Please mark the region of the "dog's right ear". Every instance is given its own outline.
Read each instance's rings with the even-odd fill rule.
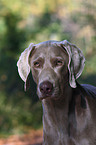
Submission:
[[[35,45],[32,43],[31,43],[28,48],[27,48],[22,52],[20,57],[19,58],[18,62],[17,63],[18,71],[21,78],[25,83],[25,92],[29,83],[28,80],[28,76],[30,72],[29,58],[29,57],[31,53],[35,48]]]

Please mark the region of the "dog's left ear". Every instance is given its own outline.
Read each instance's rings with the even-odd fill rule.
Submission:
[[[62,41],[59,43],[64,47],[67,52],[69,56],[68,71],[69,69],[69,81],[70,85],[72,88],[76,88],[76,79],[79,78],[79,77],[81,74],[84,68],[85,62],[85,57],[83,55],[82,51],[76,46],[70,43],[66,40]]]

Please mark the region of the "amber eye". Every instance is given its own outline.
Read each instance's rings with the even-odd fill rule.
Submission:
[[[62,60],[55,60],[55,66],[61,66],[63,64]]]
[[[37,60],[35,63],[34,61],[34,65],[36,68],[40,67],[40,64]]]

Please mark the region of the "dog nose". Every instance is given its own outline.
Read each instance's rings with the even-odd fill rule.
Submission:
[[[52,83],[48,81],[45,81],[41,83],[40,86],[40,90],[42,94],[50,95],[48,94],[52,93],[53,88],[53,84]]]

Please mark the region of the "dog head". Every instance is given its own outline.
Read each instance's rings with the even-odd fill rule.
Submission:
[[[37,44],[35,44],[31,43],[28,48],[24,50],[19,59],[17,64],[18,68],[18,71],[20,76],[25,83],[25,88],[26,90],[28,76],[31,69],[33,78],[37,85],[37,92],[40,99],[42,99],[48,97],[58,97],[58,95],[63,93],[64,87],[68,86],[69,84],[72,88],[76,88],[76,80],[81,74],[84,68],[85,59],[83,55],[81,50],[79,48],[65,40],[63,41],[48,41]]]

